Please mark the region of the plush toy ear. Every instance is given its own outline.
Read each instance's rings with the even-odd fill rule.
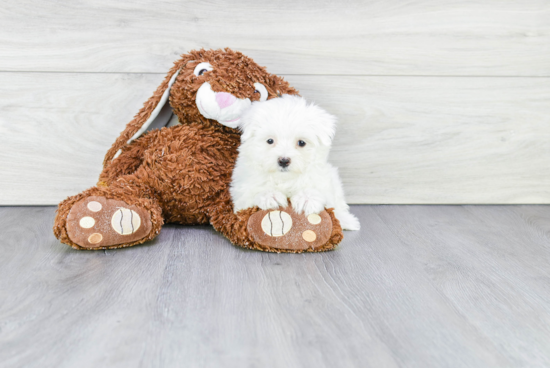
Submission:
[[[177,70],[169,80],[168,86],[162,95],[160,100],[151,114],[147,120],[143,124],[141,128],[128,140],[128,144],[139,137],[145,132],[154,129],[160,128],[165,126],[171,118],[173,113],[172,109],[168,101],[170,93],[170,90],[176,78],[179,74],[180,70]]]
[[[128,123],[125,129],[120,135],[106,154],[103,164],[104,168],[117,156],[121,148],[133,141],[147,131],[160,128],[173,123],[173,112],[169,102],[170,89],[174,83],[180,71],[190,60],[190,55],[186,55],[175,63],[161,84],[154,93],[152,97],[147,101],[132,121]]]

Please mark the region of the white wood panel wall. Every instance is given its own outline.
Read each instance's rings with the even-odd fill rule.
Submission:
[[[153,91],[178,55],[193,48],[229,46],[250,55],[272,72],[284,75],[304,96],[319,103],[341,119],[331,160],[340,168],[350,203],[550,203],[550,0],[505,1],[501,0],[440,2],[435,0],[402,1],[398,0],[333,2],[323,1],[239,1],[229,3],[221,1],[103,1],[55,2],[6,0],[0,6],[0,204],[52,204],[95,184],[106,149]]]

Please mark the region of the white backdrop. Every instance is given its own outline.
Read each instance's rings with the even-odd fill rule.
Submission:
[[[508,1],[500,0],[443,2],[435,0],[402,1],[398,0],[333,2],[296,0],[292,1],[101,1],[49,2],[34,0],[4,0],[0,6],[0,204],[56,204],[62,199],[95,184],[105,151],[150,95],[179,54],[195,48],[231,47],[252,57],[271,72],[285,76],[306,98],[315,101],[341,119],[331,160],[340,167],[350,203],[550,203],[550,1]]]

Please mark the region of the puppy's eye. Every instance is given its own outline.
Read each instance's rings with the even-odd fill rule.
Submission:
[[[274,141],[273,139],[269,139],[268,138],[267,143],[271,145],[272,143],[273,145]]]
[[[306,142],[302,140],[299,140],[298,143],[299,146],[302,147],[306,146]]]
[[[213,71],[213,67],[207,62],[202,62],[197,65],[194,70],[194,74],[197,76],[200,76],[209,71]]]
[[[260,95],[259,101],[266,101],[268,96],[268,93],[266,88],[263,84],[259,83],[254,83],[255,91],[255,93],[259,93]]]

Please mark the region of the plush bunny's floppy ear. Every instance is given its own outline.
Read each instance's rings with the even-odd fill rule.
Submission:
[[[171,118],[173,113],[172,109],[168,101],[170,93],[170,90],[176,78],[179,74],[180,70],[178,70],[171,78],[166,89],[161,97],[159,102],[149,117],[142,126],[127,142],[127,144],[141,136],[145,132],[154,129],[160,128],[166,126],[168,122]]]
[[[149,130],[161,128],[168,125],[174,125],[177,120],[173,118],[173,112],[169,102],[170,90],[181,70],[189,61],[190,56],[186,55],[171,68],[168,74],[152,96],[144,105],[131,122],[127,124],[126,128],[120,135],[106,154],[103,164],[104,168],[118,155],[121,148],[133,141]]]

